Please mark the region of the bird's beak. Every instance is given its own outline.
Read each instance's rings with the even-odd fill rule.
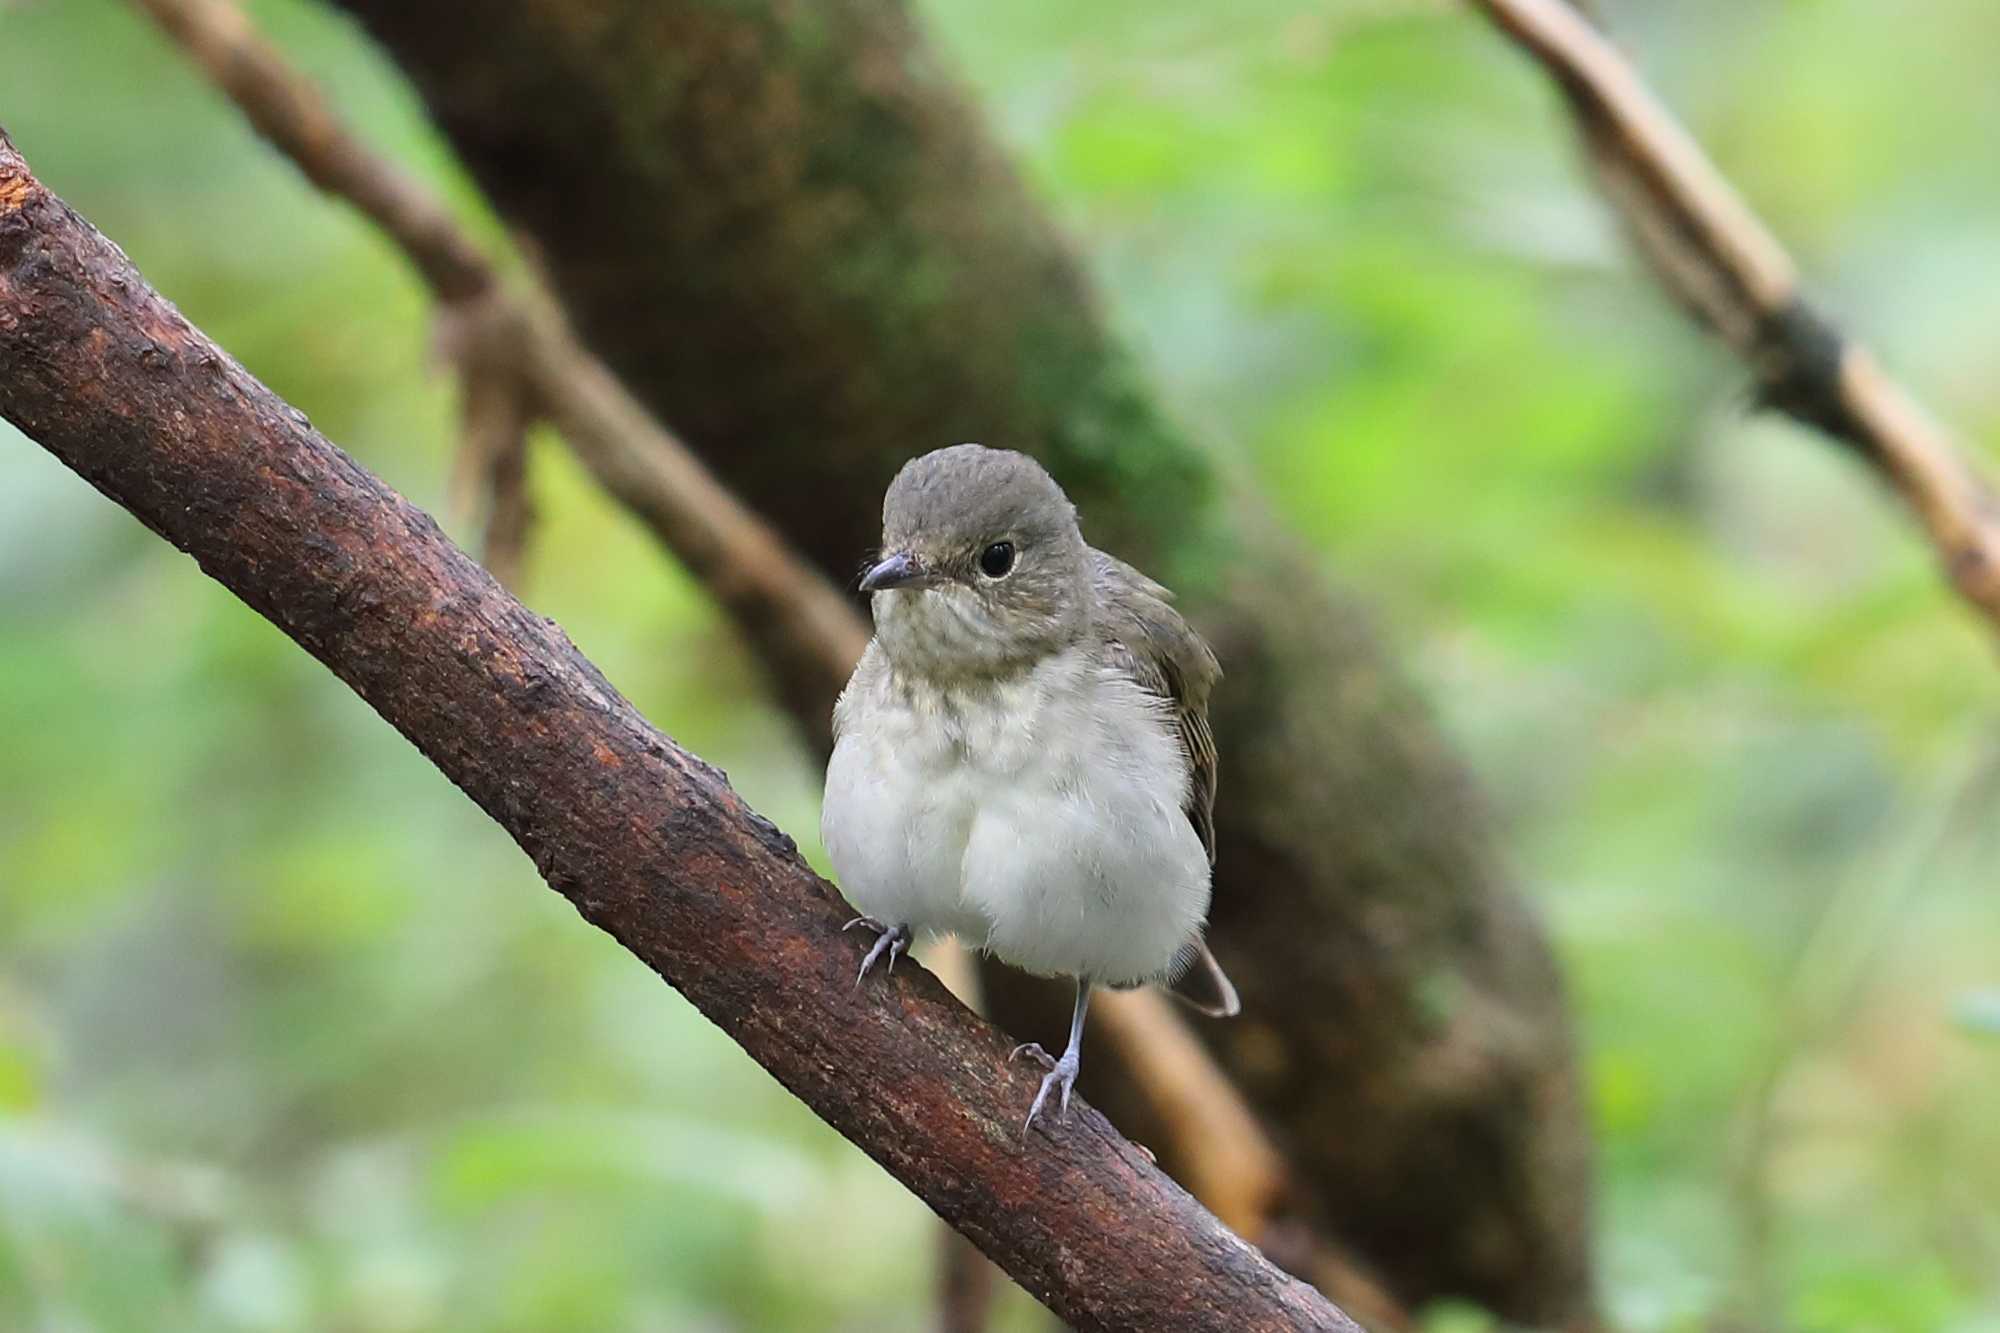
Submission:
[[[882,559],[867,571],[860,583],[860,591],[867,593],[913,586],[924,586],[932,581],[931,575],[916,557],[907,552],[893,552]]]

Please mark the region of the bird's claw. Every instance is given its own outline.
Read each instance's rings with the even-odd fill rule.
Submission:
[[[1027,1042],[1016,1046],[1009,1055],[1009,1062],[1018,1059],[1024,1055],[1041,1064],[1046,1069],[1054,1069],[1058,1063],[1055,1057],[1050,1056],[1040,1044],[1035,1042]]]
[[[1047,1070],[1023,1126],[1024,1137],[1031,1130],[1053,1087],[1060,1089],[1057,1117],[1058,1121],[1066,1122],[1068,1106],[1072,1089],[1080,1067],[1080,1058],[1072,1047],[1059,1059],[1052,1057],[1037,1043],[1030,1042],[1017,1046],[1010,1055],[1010,1061],[1025,1055],[1039,1063]]]
[[[886,951],[888,958],[886,971],[892,975],[896,960],[908,950],[913,935],[907,925],[888,925],[872,917],[864,915],[852,919],[843,926],[843,933],[860,925],[877,932],[878,937],[862,962],[856,977],[855,986],[859,987],[872,968]]]

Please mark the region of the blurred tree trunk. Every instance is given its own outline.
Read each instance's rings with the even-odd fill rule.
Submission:
[[[1249,499],[1226,493],[1209,459],[1165,419],[1096,314],[1086,280],[902,5],[886,0],[456,0],[344,0],[402,64],[496,208],[531,238],[581,333],[712,466],[829,572],[845,577],[875,540],[882,487],[906,457],[960,439],[1020,448],[1040,456],[1079,504],[1089,537],[1178,587],[1226,665],[1214,721],[1223,759],[1213,940],[1244,994],[1245,1017],[1200,1029],[1285,1143],[1330,1222],[1410,1302],[1457,1294],[1529,1323],[1582,1325],[1590,1320],[1589,1151],[1560,981],[1536,922],[1508,881],[1466,777],[1357,611]],[[996,1016],[1018,1029],[1034,993],[1014,982],[990,994]],[[1090,1096],[1115,1113],[1122,1103],[1103,1063],[1086,1068]],[[830,698],[801,719],[822,736]]]

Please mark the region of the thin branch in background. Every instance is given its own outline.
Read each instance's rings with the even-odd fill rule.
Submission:
[[[349,200],[395,240],[440,299],[449,302],[478,296],[496,286],[496,274],[487,259],[458,226],[447,207],[414,178],[364,149],[347,131],[311,83],[294,76],[279,52],[260,37],[246,13],[223,0],[134,0],[189,53],[211,80],[226,92],[262,136],[281,147],[308,179],[322,191]]]
[[[1252,1239],[1288,1271],[1304,1277],[1374,1333],[1415,1328],[1416,1319],[1356,1258],[1327,1238],[1324,1228],[1306,1222],[1307,1204],[1288,1163],[1236,1086],[1229,1080],[1165,994],[1156,990],[1106,991],[1094,1002],[1091,1023],[1115,1044],[1162,1127],[1186,1186],[1236,1232]]]
[[[852,1141],[1079,1329],[1249,1333],[1358,1328],[1309,1286],[1281,1272],[1197,1204],[1084,1103],[1060,1131],[1024,1144],[1017,1124],[1039,1074],[1005,1058],[1010,1044],[914,965],[857,992],[839,928],[849,911],[782,832],[743,803],[719,772],[649,725],[549,620],[523,607],[416,508],[324,438],[153,291],[119,249],[37,181],[0,132],[0,415],[175,546],[326,665],[502,826],[578,912],[652,967],[828,1123]]]
[[[444,307],[441,343],[446,356],[459,368],[461,391],[460,446],[454,458],[446,506],[457,524],[481,526],[481,560],[505,586],[518,593],[534,512],[527,481],[527,436],[535,420],[535,401],[508,345],[499,338],[509,327],[507,320],[475,314],[468,318],[454,317],[461,312],[476,311],[497,297],[490,293]]]
[[[463,233],[442,204],[354,136],[306,80],[233,8],[216,0],[134,0],[176,38],[264,136],[324,190],[364,211],[403,250],[441,302],[441,345],[466,378],[465,441],[453,493],[465,493],[464,473],[493,477],[516,459],[527,407],[548,418],[601,485],[639,517],[732,614],[772,669],[777,686],[789,698],[825,698],[839,692],[869,633],[851,602],[795,554],[638,403],[604,364],[577,341],[551,303],[539,295],[512,297],[481,248]],[[1378,1294],[1381,1288],[1319,1231],[1274,1210],[1289,1191],[1290,1171],[1240,1093],[1163,1000],[1109,996],[1109,1036],[1147,1076],[1147,1095],[1163,1097],[1159,1117],[1172,1131],[1171,1156],[1187,1168],[1190,1190],[1254,1240],[1279,1234],[1299,1273],[1332,1290]],[[510,490],[526,506],[521,486],[488,486],[488,566],[511,586],[525,516],[510,519],[501,500]],[[1368,1323],[1377,1330],[1407,1326],[1409,1317],[1382,1295],[1366,1303]],[[976,1295],[979,1281],[954,1284]]]
[[[1134,1076],[1174,1142],[1210,1144],[1212,1149],[1189,1161],[1186,1185],[1239,1234],[1257,1237],[1268,1219],[1284,1211],[1292,1187],[1283,1159],[1255,1116],[1160,991],[1143,989],[1107,992],[1096,1000],[1092,1026],[1106,1033],[1127,1055]]]
[[[515,590],[521,587],[526,550],[536,514],[527,478],[528,459],[527,440],[528,419],[524,413],[510,419],[504,432],[496,434],[487,484],[488,506],[481,538],[481,560],[505,586]]]
[[[985,1333],[998,1292],[999,1270],[961,1234],[947,1228],[941,1238],[938,1298],[940,1333]]]
[[[1845,336],[1804,298],[1792,258],[1618,52],[1576,8],[1562,0],[1472,0],[1479,9],[1545,68],[1565,96],[1603,190],[1619,210],[1641,253],[1672,297],[1739,355],[1757,379],[1762,402],[1849,445],[1895,488],[1916,516],[1954,587],[1995,630],[2000,631],[2000,504],[1966,453],[1882,368],[1865,348]]]
[[[722,486],[681,443],[625,392],[614,375],[577,341],[549,302],[509,294],[491,261],[432,193],[363,143],[237,9],[219,0],[136,0],[231,99],[259,132],[326,193],[346,200],[375,222],[407,256],[445,309],[447,346],[472,356],[470,378],[512,370],[539,415],[549,418],[604,487],[637,514],[710,590],[772,667],[782,693],[824,697],[845,680],[867,639],[866,629],[843,594],[791,552],[781,537]],[[482,444],[468,442],[469,466],[480,464]],[[518,523],[499,495],[492,508]]]
[[[525,487],[525,439],[534,409],[512,366],[495,352],[495,335],[482,331],[473,313],[487,311],[500,284],[496,271],[440,200],[407,173],[367,152],[347,131],[309,82],[292,77],[280,54],[260,39],[247,15],[222,0],[136,0],[234,100],[260,134],[283,146],[304,175],[322,191],[348,199],[395,240],[433,291],[446,314],[446,358],[459,372],[463,431],[455,463],[453,517],[465,522],[484,509],[482,557],[504,583],[516,588],[533,515]]]

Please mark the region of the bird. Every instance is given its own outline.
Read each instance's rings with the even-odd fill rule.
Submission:
[[[875,931],[854,985],[885,958],[888,972],[917,937],[946,934],[1030,973],[1074,979],[1075,997],[1067,1045],[1057,1058],[1032,1041],[1013,1049],[1046,1069],[1022,1130],[1025,1136],[1055,1093],[1063,1121],[1080,1066],[1083,1026],[1093,988],[1167,983],[1199,1010],[1220,1017],[1240,1012],[1238,993],[1203,940],[1211,893],[1217,755],[1207,705],[1222,671],[1214,653],[1173,607],[1168,589],[1084,540],[1075,507],[1044,467],[1023,453],[968,443],[930,451],[905,463],[884,494],[881,546],[858,582],[870,601],[874,633],[836,704],[822,813],[822,841],[847,899],[862,913],[844,926]]]

